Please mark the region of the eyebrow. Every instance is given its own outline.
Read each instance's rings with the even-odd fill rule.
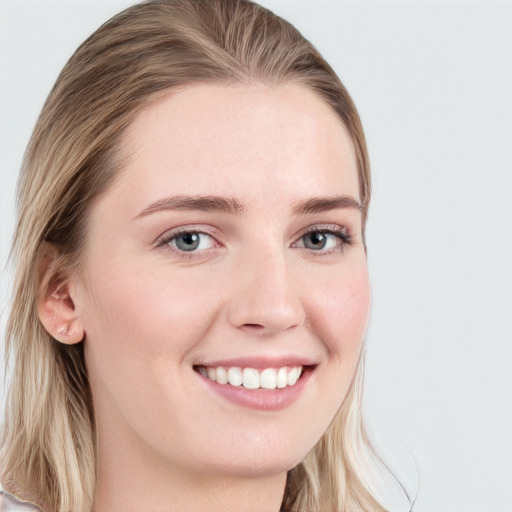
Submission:
[[[292,211],[297,215],[319,213],[331,210],[348,208],[355,209],[362,211],[362,206],[354,197],[346,195],[339,196],[313,198],[296,203]]]
[[[214,211],[239,215],[245,211],[245,208],[240,201],[234,198],[219,196],[192,196],[178,195],[157,200],[142,210],[135,218],[143,217],[155,212],[170,210],[192,210],[205,211],[209,212]],[[354,197],[346,195],[341,196],[323,197],[316,197],[300,201],[295,204],[293,208],[293,214],[300,215],[319,213],[335,209],[339,209],[350,208],[362,211],[362,206]]]
[[[188,196],[181,195],[164,198],[152,203],[139,213],[135,218],[139,218],[155,212],[167,210],[188,210],[211,211],[215,211],[234,214],[241,214],[245,209],[243,205],[236,199],[219,196]]]

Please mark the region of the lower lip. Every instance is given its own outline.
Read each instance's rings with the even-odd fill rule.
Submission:
[[[222,397],[238,405],[259,410],[273,411],[285,409],[297,400],[307,384],[314,368],[306,367],[295,385],[283,388],[269,389],[248,389],[241,386],[234,386],[227,384],[220,384],[205,377],[198,373],[197,374],[213,391]]]

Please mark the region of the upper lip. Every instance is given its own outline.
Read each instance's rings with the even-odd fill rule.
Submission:
[[[282,355],[284,356],[236,357],[237,358],[206,360],[196,364],[193,366],[216,367],[236,367],[262,369],[269,368],[278,368],[286,366],[312,366],[319,363],[315,360],[307,357],[294,355]]]

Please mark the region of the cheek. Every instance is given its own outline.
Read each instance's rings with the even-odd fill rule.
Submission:
[[[154,441],[153,431],[163,438],[167,435],[162,426],[180,424],[171,411],[164,421],[161,412],[170,402],[182,408],[182,386],[185,376],[183,362],[202,341],[211,321],[215,307],[214,297],[205,296],[205,288],[199,293],[197,283],[185,278],[163,266],[156,270],[137,268],[127,260],[116,265],[90,273],[87,307],[84,319],[86,334],[86,360],[96,407],[99,415],[114,424],[127,422],[135,429]],[[122,421],[111,411],[114,405],[114,411],[121,411]]]
[[[306,328],[320,341],[327,353],[325,359],[314,376],[314,383],[317,393],[313,395],[310,409],[315,411],[314,434],[317,438],[311,438],[316,442],[323,434],[336,416],[346,397],[357,370],[366,332],[369,315],[371,297],[365,257],[364,256],[348,265],[327,269],[323,275],[315,274],[317,286],[313,288],[309,283],[306,305],[308,311]]]
[[[313,324],[314,330],[320,334],[323,341],[329,351],[341,357],[346,357],[352,354],[358,355],[363,342],[367,327],[369,316],[371,297],[369,280],[365,261],[336,273],[332,273],[331,277],[309,294],[310,320]]]
[[[108,351],[121,349],[122,352],[115,354],[117,359],[129,353],[136,354],[135,364],[155,356],[164,356],[168,353],[179,355],[192,348],[208,328],[211,312],[216,310],[218,298],[214,292],[215,286],[208,287],[200,286],[201,276],[191,281],[190,274],[173,273],[169,276],[169,269],[165,267],[145,268],[125,261],[110,267],[109,271],[97,269],[88,276],[87,280],[90,284],[85,296],[84,325],[89,345],[101,345],[101,349],[106,359]]]

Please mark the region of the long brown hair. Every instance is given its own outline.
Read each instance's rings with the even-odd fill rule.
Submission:
[[[93,504],[96,462],[94,416],[82,345],[68,346],[59,343],[44,330],[37,316],[37,299],[44,285],[37,273],[45,244],[50,243],[60,256],[54,261],[55,272],[64,275],[80,265],[80,249],[84,241],[87,215],[96,199],[114,181],[122,163],[117,152],[123,131],[143,108],[166,92],[196,83],[261,83],[271,87],[294,82],[316,93],[333,108],[346,127],[356,151],[364,228],[370,197],[370,172],[364,135],[356,108],[336,74],[309,42],[295,28],[266,9],[247,0],[149,0],[125,10],[100,27],[77,50],[62,71],[43,108],[26,151],[18,187],[18,220],[12,252],[16,267],[13,301],[6,334],[8,361],[13,373],[8,395],[2,441],[1,472],[5,487],[52,511],[90,511]],[[369,488],[360,456],[369,450],[361,413],[363,355],[356,375],[342,407],[327,432],[303,462],[289,471],[283,506],[284,511],[384,511]]]

